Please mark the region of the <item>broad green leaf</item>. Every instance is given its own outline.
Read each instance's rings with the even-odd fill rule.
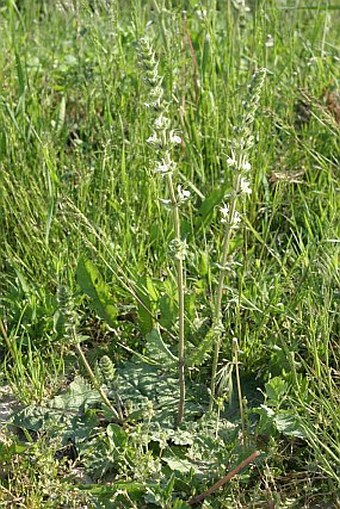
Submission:
[[[172,279],[168,278],[161,283],[161,288],[162,294],[159,300],[160,319],[159,322],[162,326],[169,330],[171,329],[175,321],[178,314],[178,300],[177,289],[176,285]]]
[[[160,365],[165,366],[172,366],[177,360],[177,356],[173,355],[169,348],[163,340],[160,333],[158,329],[153,329],[146,337],[146,352],[147,356],[159,362]]]
[[[100,318],[104,319],[111,327],[115,326],[117,314],[117,310],[112,298],[108,287],[103,280],[100,273],[91,260],[85,260],[81,258],[78,264],[76,275],[78,283],[85,294],[90,297],[90,301],[93,308],[96,311]]]
[[[146,277],[145,280],[145,286],[152,301],[157,302],[159,298],[159,295],[154,283],[150,277]]]
[[[13,442],[9,444],[3,443],[0,442],[0,466],[2,462],[6,463],[9,462],[12,457],[16,455],[24,453],[28,448],[29,446],[26,444],[21,444],[17,442]]]
[[[48,420],[48,414],[51,410],[44,407],[36,407],[32,405],[19,410],[14,416],[13,421],[14,425],[20,428],[29,430],[34,431],[38,431],[44,428],[45,424]]]
[[[26,295],[30,295],[32,293],[32,289],[24,275],[19,269],[16,265],[14,265],[14,269],[16,274],[22,290]]]
[[[56,396],[50,401],[48,406],[56,410],[57,409],[61,411],[77,411],[86,404],[89,404],[98,401],[99,397],[98,392],[84,379],[80,376],[77,376],[71,383],[68,388],[66,392]]]
[[[202,251],[204,250],[198,252],[199,260],[199,272],[201,276],[202,277],[208,275],[210,268],[210,263],[209,254],[207,250]]]
[[[187,319],[192,320],[194,320],[195,316],[196,306],[196,295],[193,293],[187,293],[185,296],[185,307],[186,315]]]
[[[114,445],[116,447],[123,447],[126,445],[128,437],[127,433],[124,431],[122,427],[117,424],[113,423],[112,423],[107,426],[107,434],[110,440]]]
[[[193,465],[189,460],[185,459],[178,458],[174,456],[175,457],[164,457],[162,458],[164,462],[166,462],[169,467],[172,471],[176,471],[184,474],[188,473],[192,470],[196,470]]]
[[[278,431],[284,435],[303,439],[306,438],[304,433],[295,416],[290,413],[286,412],[281,412],[276,415],[274,419],[274,423]]]

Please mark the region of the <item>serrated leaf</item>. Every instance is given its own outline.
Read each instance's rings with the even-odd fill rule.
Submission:
[[[65,392],[55,397],[47,402],[46,406],[30,406],[23,409],[16,413],[13,420],[14,424],[22,428],[34,431],[46,430],[50,436],[57,435],[62,438],[62,444],[67,443],[67,439],[71,437],[75,441],[83,439],[90,434],[98,422],[97,416],[90,413],[85,415],[83,412],[88,405],[100,402],[100,395],[80,376],[73,381]]]
[[[81,258],[78,264],[76,275],[77,280],[79,285],[83,291],[90,299],[91,304],[93,308],[97,313],[99,317],[103,319],[112,327],[116,325],[117,309],[114,303],[109,289],[103,280],[100,273],[91,260],[85,260]]]
[[[213,329],[210,329],[205,336],[199,345],[199,346],[195,347],[188,357],[188,361],[187,362],[188,366],[193,367],[198,367],[202,365],[207,358],[212,349],[214,345],[215,334]]]
[[[41,407],[36,407],[32,405],[20,410],[14,415],[13,420],[14,425],[18,426],[18,427],[32,431],[38,431],[42,429],[44,425],[48,418],[49,409]]]
[[[77,444],[80,453],[82,447],[78,445],[89,438],[95,432],[93,431],[97,429],[99,420],[97,414],[90,411],[84,414],[80,413],[73,416],[66,429],[63,438],[63,443],[67,443],[70,438],[75,444]]]
[[[287,383],[280,377],[275,377],[265,384],[266,394],[269,399],[277,404],[280,404],[287,393],[288,387],[287,388]]]

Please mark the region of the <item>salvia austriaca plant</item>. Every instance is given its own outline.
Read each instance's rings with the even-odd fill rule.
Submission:
[[[220,210],[222,217],[221,221],[224,225],[224,232],[221,259],[218,265],[220,272],[215,297],[214,307],[213,326],[215,341],[212,368],[210,395],[210,411],[214,405],[216,389],[217,370],[222,339],[225,329],[223,322],[223,315],[222,302],[226,273],[231,267],[232,261],[229,260],[230,248],[230,244],[234,233],[241,223],[241,216],[239,211],[237,210],[240,202],[252,193],[251,184],[249,176],[251,169],[251,165],[248,159],[252,148],[254,144],[253,125],[256,111],[259,103],[261,91],[263,87],[266,73],[266,69],[260,69],[253,76],[248,88],[248,96],[243,104],[244,112],[243,116],[240,120],[240,124],[235,130],[235,138],[231,145],[231,155],[227,161],[233,172],[233,179],[232,190],[225,198],[225,202],[223,206]]]
[[[180,399],[178,413],[178,425],[183,421],[185,398],[185,349],[184,326],[184,262],[186,254],[186,243],[181,239],[180,222],[180,206],[190,195],[179,186],[175,192],[174,177],[176,165],[172,157],[173,146],[181,142],[179,137],[171,127],[171,122],[168,116],[169,105],[164,98],[164,91],[162,85],[162,78],[159,74],[158,63],[151,45],[148,39],[144,38],[139,41],[139,57],[143,70],[144,82],[148,85],[150,101],[146,106],[153,109],[156,113],[153,125],[153,132],[147,141],[155,150],[158,157],[154,169],[154,173],[162,175],[167,181],[169,198],[161,202],[171,208],[173,216],[174,238],[172,245],[177,272],[177,279],[179,306],[179,369]],[[238,210],[240,204],[252,191],[249,176],[251,165],[248,159],[254,143],[253,129],[254,117],[259,103],[261,91],[265,80],[266,70],[261,69],[253,75],[249,88],[247,98],[243,104],[244,112],[240,120],[240,124],[235,130],[235,136],[231,146],[231,155],[226,162],[233,169],[233,179],[232,190],[225,198],[225,202],[220,210],[222,217],[221,222],[225,225],[224,230],[221,259],[218,265],[220,270],[217,288],[215,294],[213,323],[214,339],[214,351],[213,355],[210,394],[210,410],[214,406],[216,387],[217,370],[222,339],[224,332],[222,302],[226,273],[230,268],[229,256],[230,252],[230,244],[234,233],[241,223],[241,216]]]
[[[169,106],[164,97],[164,90],[162,84],[162,78],[159,73],[157,60],[153,49],[147,38],[142,38],[139,42],[139,59],[143,72],[143,79],[148,88],[149,101],[146,106],[155,112],[152,126],[153,132],[146,142],[155,150],[156,162],[153,169],[155,175],[160,175],[166,180],[168,195],[168,199],[161,199],[161,203],[172,210],[174,236],[170,248],[176,267],[179,310],[178,320],[179,324],[178,340],[179,376],[180,397],[179,401],[177,421],[179,425],[183,422],[185,407],[185,351],[184,318],[185,307],[184,303],[185,291],[184,264],[186,256],[186,242],[182,239],[180,227],[180,208],[183,202],[188,199],[190,193],[178,185],[177,189],[174,182],[176,177],[176,164],[172,155],[174,147],[181,143],[181,139],[171,126],[171,121],[168,114]]]

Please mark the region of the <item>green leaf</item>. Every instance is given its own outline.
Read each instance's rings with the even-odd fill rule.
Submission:
[[[145,277],[145,286],[148,292],[148,294],[153,302],[157,302],[159,298],[159,294],[157,289],[154,284],[154,283],[150,277]]]
[[[221,203],[226,193],[226,187],[224,186],[216,189],[211,192],[205,199],[202,203],[198,211],[197,218],[195,222],[195,230],[200,227],[209,224],[213,214],[214,208]]]
[[[162,326],[169,330],[171,329],[175,321],[178,314],[178,301],[177,288],[175,283],[169,278],[164,280],[161,284],[161,288],[162,294],[159,300],[160,319],[159,322]]]
[[[124,431],[122,427],[117,424],[112,423],[107,426],[107,434],[110,440],[114,445],[116,447],[123,447],[126,445],[128,437],[127,433]]]
[[[202,340],[199,346],[195,347],[192,351],[188,356],[187,364],[191,367],[199,367],[204,363],[212,349],[214,345],[215,333],[213,329],[211,328]]]
[[[117,310],[112,298],[108,287],[104,282],[100,273],[91,260],[85,260],[81,258],[78,264],[76,275],[78,283],[85,294],[91,299],[90,301],[94,310],[96,311],[100,318],[104,319],[112,328],[116,325]]]
[[[32,405],[24,408],[20,410],[14,415],[13,422],[14,425],[22,429],[26,429],[32,431],[38,431],[44,428],[45,424],[48,420],[50,410],[46,408],[40,407],[36,407]]]
[[[160,333],[158,329],[153,329],[146,337],[146,355],[159,363],[159,365],[171,367],[177,362],[177,356],[173,355],[169,348],[163,340]]]
[[[84,412],[89,406],[100,403],[100,398],[97,391],[92,388],[82,377],[77,376],[64,393],[56,396],[50,400],[43,406],[38,406],[32,405],[25,408],[16,413],[13,421],[15,425],[21,428],[33,431],[38,431],[45,430],[51,436],[57,436],[62,438],[62,442],[64,445],[69,437],[77,441],[84,439],[91,434],[98,423],[98,419],[96,415],[89,413],[84,414]]]
[[[80,376],[77,376],[71,383],[68,388],[67,391],[62,394],[56,396],[51,400],[49,402],[48,406],[54,410],[67,411],[72,411],[76,412],[86,404],[90,404],[99,401],[99,396],[97,391],[93,389],[91,385],[84,379]]]
[[[163,294],[160,299],[160,323],[163,327],[167,329],[171,329],[173,325],[176,318],[176,314],[177,308],[176,304],[173,298],[167,294]]]
[[[141,331],[144,335],[152,331],[154,326],[154,323],[152,315],[153,309],[153,303],[156,297],[155,290],[150,278],[140,278],[137,285],[136,292],[139,300],[137,304],[138,314],[138,320]]]
[[[28,448],[28,444],[21,444],[17,442],[13,442],[9,444],[3,443],[0,442],[0,464],[9,462],[11,458],[15,455],[19,455],[24,453]]]
[[[280,404],[287,393],[288,389],[287,384],[281,377],[275,377],[265,384],[266,394],[269,400],[273,403],[280,405]]]
[[[260,416],[259,421],[257,425],[257,431],[261,434],[265,434],[273,436],[277,430],[275,429],[274,420],[275,414],[274,410],[267,406],[261,403],[260,407],[253,409],[253,413]]]
[[[290,413],[286,412],[285,413],[281,412],[276,415],[274,419],[274,423],[278,431],[284,435],[304,439],[305,435],[301,428],[296,417]]]
[[[193,470],[196,470],[193,465],[190,461],[184,458],[179,458],[174,456],[172,457],[164,457],[162,458],[164,462],[166,462],[168,466],[172,471],[176,471],[181,473],[184,474],[188,473]]]
[[[127,482],[121,481],[111,485],[97,484],[83,484],[78,485],[78,489],[89,491],[94,495],[101,496],[106,496],[115,494],[118,491],[124,491],[132,495],[139,495],[145,492],[145,490],[148,486],[153,487],[153,485],[145,483],[132,482],[126,481]]]

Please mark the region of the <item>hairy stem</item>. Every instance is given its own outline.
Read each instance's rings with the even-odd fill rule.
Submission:
[[[215,346],[214,350],[212,368],[210,392],[210,402],[209,406],[210,412],[213,408],[215,399],[217,371],[219,356],[221,347],[223,326],[222,325],[222,300],[224,287],[226,268],[229,252],[233,224],[236,210],[237,198],[239,192],[240,182],[240,175],[236,177],[235,190],[230,205],[229,217],[226,224],[222,248],[222,255],[220,265],[221,266],[220,271],[217,290],[216,289],[215,300],[213,322],[213,327],[216,332]]]
[[[184,266],[182,258],[176,258],[177,285],[179,308],[179,337],[178,341],[179,375],[180,399],[179,400],[177,422],[179,426],[183,422],[185,410],[185,394],[186,390],[185,383],[185,340],[184,325],[185,305],[184,296],[185,292],[184,277]],[[169,173],[167,179],[168,186],[170,197],[172,204],[174,231],[174,237],[177,242],[181,242],[180,222],[179,209],[177,202],[171,173]]]

